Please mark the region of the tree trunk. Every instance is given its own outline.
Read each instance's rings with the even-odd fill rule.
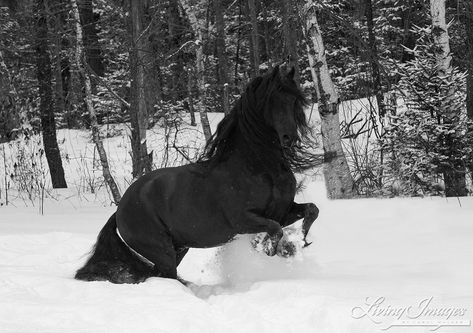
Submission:
[[[101,52],[98,35],[97,23],[99,19],[99,15],[93,12],[93,0],[78,0],[79,13],[84,35],[83,38],[84,46],[87,62],[92,70],[99,76],[103,76],[105,71],[103,59]]]
[[[306,32],[308,57],[316,93],[321,123],[321,131],[325,158],[324,169],[324,175],[328,197],[332,199],[350,198],[354,195],[353,191],[354,183],[342,148],[341,141],[338,108],[339,99],[333,83],[330,76],[325,55],[325,50],[320,30],[317,21],[315,4],[314,0],[308,0],[305,9]]]
[[[211,131],[207,115],[206,106],[206,88],[204,72],[204,52],[203,47],[204,43],[203,38],[203,30],[205,26],[205,11],[200,7],[207,3],[196,3],[192,0],[181,0],[181,5],[185,10],[189,18],[189,20],[196,36],[195,46],[196,58],[196,65],[197,87],[199,95],[198,106],[202,127],[206,142],[211,138]]]
[[[182,14],[179,5],[178,1],[172,0],[167,2],[167,15],[169,34],[169,39],[172,46],[173,52],[180,49],[183,44],[189,40],[188,28],[188,22],[182,18]],[[176,100],[181,100],[185,98],[186,94],[187,79],[184,67],[187,61],[188,56],[187,52],[177,52],[173,57],[173,65],[171,68],[173,75],[173,84],[172,86],[174,91],[170,93],[176,94]],[[157,53],[162,53],[161,46],[161,41],[156,49]]]
[[[143,12],[143,3],[140,1],[129,0],[130,9],[131,39],[130,61],[131,83],[131,99],[130,108],[131,130],[132,160],[132,174],[135,179],[144,174],[151,171],[152,160],[151,159],[152,154],[148,154],[147,149],[146,132],[148,125],[148,116],[145,92],[145,67],[144,60],[146,56],[143,41],[146,37],[143,34],[142,18]]]
[[[452,58],[450,51],[449,38],[446,21],[446,8],[445,4],[446,0],[431,0],[430,6],[432,21],[432,32],[437,52],[436,57],[438,71],[438,75],[442,77],[448,76],[452,72],[452,68],[451,64]],[[445,194],[447,197],[456,196],[463,196],[467,195],[465,171],[460,160],[453,158],[450,162],[451,166],[445,168],[443,172],[445,187]],[[450,102],[453,97],[455,92],[451,91],[446,99],[441,102],[442,111],[447,115],[444,118],[444,122],[451,123],[455,117],[454,114],[459,110],[454,110],[449,106],[454,104]],[[455,147],[450,148],[455,150]]]
[[[266,57],[269,69],[272,70],[273,63],[272,56],[272,49],[270,35],[269,30],[268,17],[267,8],[263,1],[262,3],[262,7],[263,6],[262,10],[264,25],[264,47],[266,55]]]
[[[12,83],[10,72],[4,61],[2,52],[0,49],[0,143],[11,139],[12,131],[20,126],[20,120],[17,103],[18,103],[17,93]]]
[[[67,123],[66,108],[63,83],[62,77],[61,60],[62,57],[61,52],[62,40],[59,26],[60,22],[59,18],[56,18],[54,28],[55,32],[54,53],[54,64],[55,86],[55,104],[57,113],[63,116],[63,122],[67,128],[72,128],[71,124]]]
[[[195,116],[194,105],[192,88],[193,76],[192,70],[189,68],[187,69],[188,79],[188,83],[187,87],[188,95],[188,106],[191,119],[191,126],[196,126],[196,121]]]
[[[260,53],[259,39],[258,26],[257,15],[256,0],[248,0],[248,10],[250,15],[251,23],[251,35],[252,55],[253,65],[252,63],[253,73],[253,77],[257,77],[260,73],[259,69],[260,63],[260,58],[259,51]]]
[[[215,20],[217,34],[216,39],[216,45],[218,61],[218,81],[221,86],[219,90],[221,96],[223,109],[225,114],[227,114],[230,112],[230,108],[228,98],[226,98],[225,90],[226,85],[228,85],[228,71],[225,40],[225,28],[223,11],[221,1],[214,0]]]
[[[291,1],[281,0],[281,6],[283,25],[284,47],[284,52],[290,66],[295,68],[295,75],[294,79],[299,86],[300,80],[300,76],[298,60],[297,45],[297,30],[298,32],[297,16],[295,10],[295,4]]]
[[[468,71],[467,82],[467,114],[469,119],[473,122],[473,2],[465,2],[465,15],[466,47],[468,51],[466,61],[467,59],[467,67]]]
[[[473,3],[465,0],[465,15],[464,22],[466,35],[465,44],[467,50],[468,50],[466,59],[468,72],[467,75],[467,101],[466,99],[467,115],[469,121],[473,123]],[[471,179],[473,179],[473,162],[470,158],[469,165],[469,170]],[[471,123],[468,128],[469,134],[473,136],[473,126]]]
[[[75,64],[77,69],[83,77],[85,88],[86,107],[89,114],[92,133],[92,139],[96,146],[99,157],[102,167],[103,176],[110,190],[115,204],[117,205],[120,201],[121,197],[119,190],[112,175],[111,174],[105,149],[104,148],[96,115],[92,100],[92,90],[90,78],[87,72],[84,68],[86,61],[84,52],[82,28],[80,21],[79,12],[76,0],[71,0],[73,16],[75,21],[76,37]]]
[[[52,79],[51,61],[48,48],[48,28],[44,0],[37,0],[36,9],[38,17],[36,23],[36,60],[38,85],[40,100],[40,109],[42,133],[44,149],[50,172],[52,184],[53,188],[66,188],[67,186],[65,179],[63,167],[56,136],[56,126],[54,114],[54,110],[52,84],[51,77]]]
[[[200,97],[198,104],[199,112],[203,131],[206,142],[210,141],[211,135],[211,131],[206,109],[206,89],[204,73],[204,58],[203,47],[202,34],[200,29],[199,34],[198,40],[200,41],[196,51],[197,73],[197,83]]]
[[[372,90],[375,95],[378,108],[378,112],[380,120],[386,115],[384,101],[382,90],[381,79],[379,64],[378,49],[377,51],[376,38],[374,32],[373,11],[372,4],[372,0],[365,0],[366,8],[365,6],[366,13],[367,25],[368,31],[369,59],[372,71]]]

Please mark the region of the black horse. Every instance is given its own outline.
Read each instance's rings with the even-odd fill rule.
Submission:
[[[304,240],[312,224],[318,215],[318,208],[312,203],[300,204],[294,202],[296,183],[293,171],[313,166],[316,159],[309,153],[310,133],[303,110],[305,99],[293,80],[294,68],[285,75],[277,66],[272,72],[252,80],[230,113],[222,120],[198,162],[178,167],[160,169],[144,175],[131,185],[125,193],[117,209],[100,232],[92,254],[85,265],[77,271],[75,278],[82,280],[108,280],[115,283],[139,283],[152,276],[178,279],[177,267],[190,247],[202,248],[213,247],[226,243],[237,234],[268,233],[265,242],[270,245],[267,255],[284,254],[286,244],[279,244],[283,234],[282,228],[304,218],[302,225]]]

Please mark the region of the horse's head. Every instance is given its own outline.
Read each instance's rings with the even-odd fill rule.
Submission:
[[[304,101],[303,97],[294,80],[295,69],[293,67],[285,74],[283,69],[276,67],[271,74],[271,80],[274,84],[274,88],[269,95],[265,106],[264,115],[266,123],[274,130],[281,146],[285,149],[290,149],[298,142],[300,138],[299,134],[301,125],[305,125],[305,117],[302,108]],[[304,124],[301,124],[301,117],[303,117]]]
[[[288,70],[276,66],[272,72],[255,78],[248,84],[245,91],[227,116],[219,124],[217,130],[207,144],[202,160],[209,160],[215,165],[235,152],[235,146],[248,151],[248,160],[257,161],[267,160],[266,166],[272,165],[271,162],[283,159],[294,170],[312,167],[321,160],[309,151],[313,149],[315,143],[312,139],[310,127],[308,126],[303,108],[306,102],[303,94],[294,80],[295,68]],[[244,139],[244,144],[240,145],[234,142],[240,138]]]

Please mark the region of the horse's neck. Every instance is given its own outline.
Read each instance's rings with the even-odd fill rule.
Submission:
[[[278,173],[282,170],[287,168],[283,157],[280,148],[275,145],[270,149],[271,145],[265,146],[259,145],[245,138],[241,132],[238,129],[235,134],[234,148],[236,157],[244,160],[247,165],[252,169],[256,171],[268,173]]]

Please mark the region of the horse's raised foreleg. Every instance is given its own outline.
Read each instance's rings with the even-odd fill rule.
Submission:
[[[246,217],[248,222],[245,225],[245,229],[242,233],[267,233],[263,239],[253,241],[253,247],[256,244],[261,244],[262,250],[269,256],[274,256],[277,251],[277,246],[279,242],[283,235],[282,227],[279,223],[273,220],[265,218],[254,213],[248,213]]]
[[[302,230],[296,233],[289,231],[283,235],[283,237],[279,239],[276,249],[276,253],[280,256],[285,257],[293,256],[297,252],[299,247],[306,247],[312,243],[307,242],[306,238],[311,226],[318,216],[319,210],[314,204],[308,203],[300,204],[293,202],[288,213],[286,215],[281,222],[281,226],[285,227],[290,225],[303,218]],[[264,243],[268,236],[263,234],[256,236],[252,243],[255,248],[258,249],[262,247],[266,248]],[[298,246],[298,241],[295,241],[294,236],[301,232],[301,238],[296,235],[296,239],[300,240],[302,237],[303,245],[301,242]]]
[[[294,223],[299,220],[303,218],[302,229],[304,242],[304,246],[311,245],[306,240],[307,235],[313,223],[317,218],[319,213],[319,210],[315,204],[311,203],[305,203],[301,204],[293,202],[291,206],[290,210],[286,216],[281,223],[282,227],[285,227]]]

